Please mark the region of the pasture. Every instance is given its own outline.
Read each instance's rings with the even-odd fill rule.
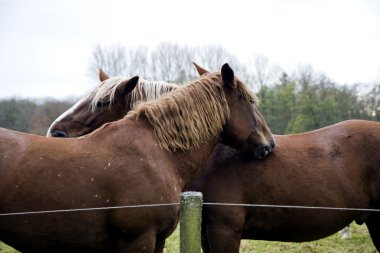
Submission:
[[[253,240],[242,240],[240,248],[240,253],[314,253],[349,253],[347,252],[356,253],[375,253],[377,252],[371,241],[368,231],[365,225],[357,225],[356,223],[352,223],[350,227],[352,232],[350,240],[342,240],[340,234],[337,233],[329,237],[319,240],[303,243],[292,243],[276,242]],[[178,228],[167,240],[164,253],[179,253],[179,230]]]

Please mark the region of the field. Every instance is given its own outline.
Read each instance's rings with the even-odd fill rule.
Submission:
[[[283,252],[290,253],[375,253],[377,252],[371,241],[369,234],[365,225],[359,226],[354,223],[350,225],[351,231],[351,240],[343,240],[338,233],[327,238],[311,242],[303,243],[291,243],[275,242],[261,241],[243,240],[240,249],[240,253],[285,253]],[[178,228],[173,235],[168,239],[166,244],[165,253],[179,253],[179,232]]]
[[[370,239],[366,226],[360,226],[353,223],[351,226],[351,240],[345,240],[341,239],[339,234],[335,234],[327,238],[316,241],[304,243],[287,243],[277,242],[257,241],[243,240],[241,244],[240,251],[242,253],[254,252],[255,253],[285,253],[283,252],[290,253],[375,253],[377,252]],[[167,241],[164,253],[179,253],[179,229],[177,229],[171,237]],[[0,248],[0,253],[18,253],[15,250],[1,243]]]

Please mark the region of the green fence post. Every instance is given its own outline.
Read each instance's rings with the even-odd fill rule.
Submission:
[[[180,253],[201,253],[201,213],[203,200],[203,196],[201,192],[191,192],[181,192],[180,209]]]

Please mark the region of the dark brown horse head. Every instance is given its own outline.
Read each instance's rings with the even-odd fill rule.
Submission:
[[[47,132],[47,136],[56,137],[76,137],[84,135],[93,131],[105,123],[121,119],[129,111],[135,102],[142,100],[147,100],[156,98],[161,94],[172,90],[176,88],[175,84],[170,84],[163,82],[154,82],[142,80],[137,77],[128,79],[123,77],[115,77],[111,78],[100,68],[99,73],[100,85],[88,95],[79,101],[72,107],[57,118],[52,124]]]
[[[132,78],[123,80],[118,80],[120,81],[118,85],[114,87],[113,94],[107,94],[101,97],[96,97],[100,90],[106,90],[106,80],[110,80],[101,69],[99,76],[102,83],[92,92],[79,101],[55,120],[50,127],[47,133],[47,136],[58,137],[75,137],[87,134],[106,122],[114,121],[120,119],[120,115],[124,115],[126,108],[125,100],[127,100],[129,94],[137,85],[139,78],[136,76]],[[96,104],[93,104],[95,98],[97,99]]]
[[[228,64],[224,64],[221,70],[221,74],[224,85],[226,95],[227,101],[230,105],[230,113],[234,120],[229,120],[223,130],[223,143],[232,146],[234,146],[244,151],[250,151],[255,150],[253,155],[257,158],[262,159],[271,152],[275,145],[275,142],[272,134],[263,117],[257,108],[258,98],[250,91],[246,85],[235,76],[233,71]],[[209,72],[198,65],[194,63],[200,75],[207,75]]]

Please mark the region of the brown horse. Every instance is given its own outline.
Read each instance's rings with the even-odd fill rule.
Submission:
[[[195,177],[207,160],[218,141],[232,145],[256,156],[262,158],[270,152],[274,144],[272,136],[264,121],[254,105],[255,97],[234,74],[231,68],[225,63],[219,73],[209,74],[157,100],[141,103],[123,119],[107,124],[90,134],[80,138],[49,138],[25,134],[0,128],[0,228],[0,239],[23,252],[162,252],[165,238],[171,234],[176,227],[179,209],[177,205],[155,207],[96,210],[84,212],[72,212],[17,215],[4,215],[7,213],[70,209],[152,204],[178,203],[179,194]],[[127,85],[131,91],[137,84],[138,78],[131,78]]]
[[[343,156],[339,155],[340,145],[346,145],[347,141],[322,128],[321,130],[299,135],[275,136],[281,148],[276,150],[275,155],[265,162],[245,161],[241,159],[241,153],[219,144],[210,158],[207,168],[202,176],[196,180],[191,189],[203,192],[206,201],[210,203],[228,203],[251,204],[329,207],[363,209],[380,208],[379,201],[379,178],[376,167],[380,154],[374,155],[367,165],[358,166],[363,160],[350,156],[350,150]],[[320,239],[339,231],[343,221],[347,226],[354,220],[359,224],[366,223],[375,247],[380,251],[380,229],[375,227],[380,225],[380,213],[344,211],[305,211],[308,209],[286,209],[235,207],[205,205],[203,215],[202,246],[204,252],[239,252],[240,239],[252,239],[293,242],[301,242]],[[344,127],[338,125],[329,127],[336,133],[347,127],[349,132],[352,126],[357,125],[351,134],[360,134],[363,140],[355,144],[366,145],[368,135],[375,135],[380,123],[361,121],[349,121],[341,123]],[[228,193],[224,193],[217,190],[217,186],[235,189]],[[209,72],[195,64],[200,76]],[[361,183],[356,181],[358,174],[362,179]],[[343,181],[339,176],[345,176]],[[276,178],[273,183],[270,178]],[[355,141],[351,144],[354,149]],[[219,171],[215,168],[224,168]],[[308,149],[307,153],[302,149]],[[346,164],[357,164],[350,166]]]
[[[191,188],[203,192],[205,202],[214,203],[229,203],[275,205],[375,209],[380,209],[380,154],[377,150],[380,142],[380,123],[355,120],[351,120],[304,134],[276,136],[276,148],[268,159],[251,161],[242,157],[240,152],[223,145],[218,145],[209,160],[206,169]],[[204,252],[239,252],[240,239],[251,239],[293,242],[304,242],[323,238],[335,233],[352,222],[366,223],[375,247],[380,251],[380,213],[364,211],[275,208],[239,206],[204,205],[202,225],[202,245]]]
[[[379,208],[379,173],[377,169],[379,163],[380,155],[376,152],[379,141],[380,123],[361,121],[348,121],[327,128],[299,135],[276,136],[277,146],[272,156],[262,161],[253,161],[245,159],[241,152],[218,144],[212,155],[204,172],[195,182],[191,189],[202,191],[206,202],[226,203],[307,206],[369,208]],[[323,238],[334,233],[354,220],[358,223],[366,223],[376,248],[380,251],[380,214],[376,212],[371,213],[365,212],[279,208],[214,206],[205,205],[203,216],[203,252],[239,252],[240,238],[300,242]],[[198,73],[203,74],[208,72],[197,65]]]
[[[133,91],[127,84],[130,80],[124,77],[115,77],[111,78],[100,69],[99,72],[99,78],[101,82],[93,91],[79,101],[54,121],[47,132],[47,136],[58,137],[76,137],[84,135],[93,131],[105,123],[121,119],[131,110],[135,102],[151,100],[157,98],[162,94],[176,89],[178,86],[174,84],[163,82],[156,82],[143,80],[139,79],[137,86]]]

